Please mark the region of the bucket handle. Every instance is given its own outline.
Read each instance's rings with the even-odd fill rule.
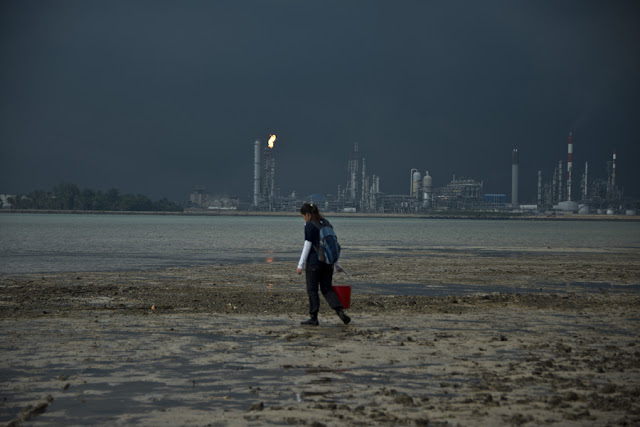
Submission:
[[[350,276],[346,271],[346,269],[345,271],[343,267],[341,271],[341,272],[345,274],[347,277],[351,285],[353,285],[353,282]]]

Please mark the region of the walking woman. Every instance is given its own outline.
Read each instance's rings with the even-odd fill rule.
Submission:
[[[310,318],[300,324],[319,326],[318,315],[320,304],[318,291],[320,290],[329,305],[346,325],[352,320],[343,312],[343,307],[337,295],[332,289],[332,281],[334,266],[339,273],[343,270],[338,263],[328,264],[319,258],[320,230],[321,225],[331,225],[320,213],[317,206],[312,203],[304,203],[300,209],[301,214],[305,221],[305,241],[297,269],[297,274],[302,274],[305,263],[306,286],[309,302],[309,308]]]

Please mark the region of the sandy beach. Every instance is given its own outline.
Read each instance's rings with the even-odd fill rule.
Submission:
[[[136,272],[109,272],[17,275],[0,277],[0,423],[7,425],[327,425],[414,425],[445,426],[506,425],[640,425],[640,291],[640,268],[637,250],[589,252],[563,250],[535,253],[493,254],[471,250],[452,253],[437,251],[416,256],[349,259],[343,262],[354,280],[350,325],[343,325],[323,301],[319,327],[301,327],[307,308],[302,279],[289,261],[250,265],[223,265]],[[395,284],[404,294],[393,293]]]

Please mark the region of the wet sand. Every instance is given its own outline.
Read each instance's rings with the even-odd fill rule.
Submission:
[[[0,277],[0,423],[35,425],[374,425],[633,425],[640,425],[640,291],[640,269],[637,251],[597,252],[556,251],[552,253],[493,253],[471,250],[452,253],[438,251],[420,256],[344,260],[354,282],[350,325],[343,325],[323,301],[319,327],[300,327],[307,309],[302,277],[294,275],[295,264],[280,262],[256,265],[224,265],[139,272],[40,274]],[[402,290],[435,289],[426,294],[394,295],[393,285],[403,285]],[[464,292],[446,292],[454,285]]]

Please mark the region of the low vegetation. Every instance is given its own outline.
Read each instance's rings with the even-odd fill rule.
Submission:
[[[59,210],[104,211],[158,211],[183,212],[183,207],[165,198],[155,201],[150,200],[147,196],[136,194],[120,194],[119,190],[114,188],[110,189],[105,192],[92,190],[87,188],[80,190],[77,185],[63,182],[57,185],[50,191],[35,190],[29,193],[10,197],[8,201],[14,209]]]

